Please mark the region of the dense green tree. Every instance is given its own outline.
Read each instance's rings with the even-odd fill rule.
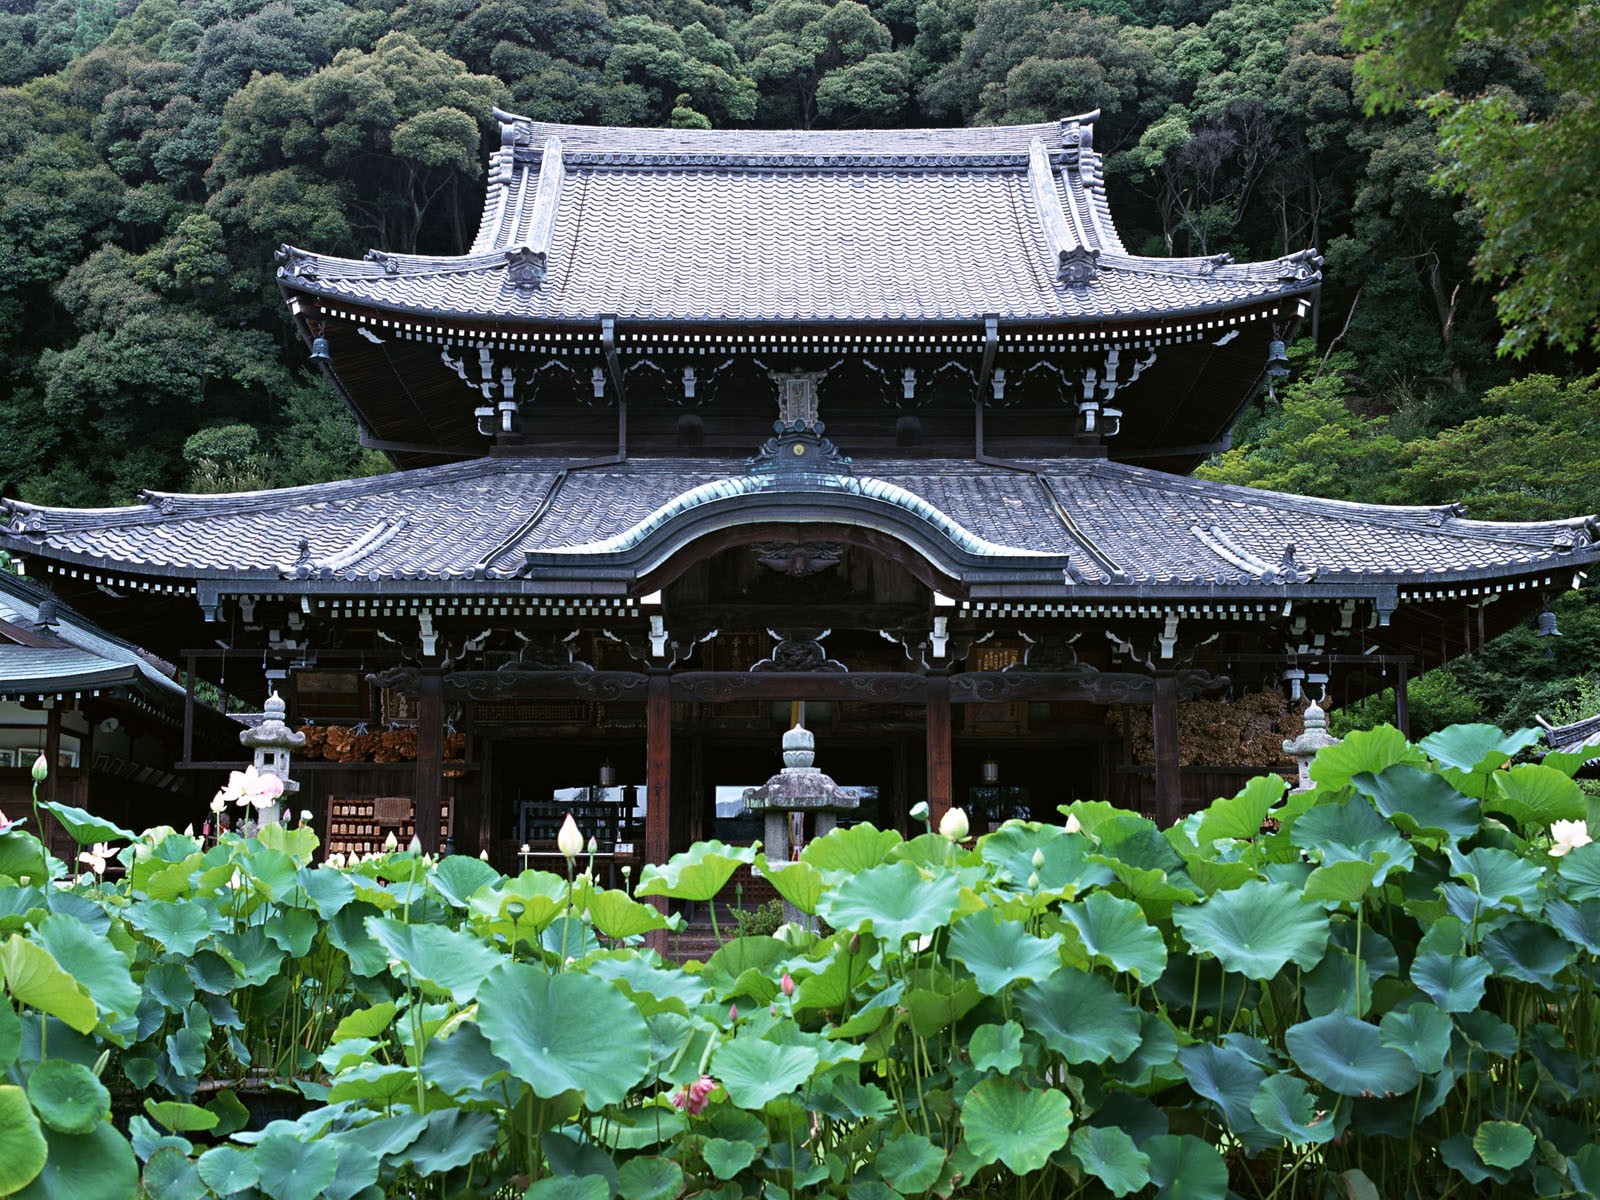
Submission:
[[[746,21],[739,35],[749,71],[762,89],[760,113],[768,121],[810,128],[820,117],[833,124],[851,123],[865,114],[877,122],[888,122],[904,104],[910,79],[909,66],[897,71],[883,56],[892,51],[892,34],[867,6],[852,0],[775,0]]]

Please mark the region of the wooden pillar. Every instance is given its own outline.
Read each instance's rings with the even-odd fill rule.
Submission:
[[[671,704],[668,673],[652,672],[648,679],[646,699],[647,753],[646,773],[647,793],[644,857],[647,863],[662,864],[670,857],[671,779]]]
[[[418,705],[418,750],[413,817],[416,835],[424,852],[437,854],[440,849],[443,749],[445,720],[443,694],[443,676],[436,672],[423,672],[419,678]]]
[[[1408,683],[1406,662],[1399,662],[1397,666],[1397,681],[1395,691],[1396,725],[1400,732],[1409,740],[1410,736],[1409,704],[1407,690]]]
[[[926,704],[927,796],[931,819],[935,828],[952,805],[953,789],[951,741],[952,728],[949,677],[943,673],[929,674]]]
[[[909,798],[911,773],[910,756],[906,740],[900,737],[894,744],[891,766],[891,785],[888,809],[879,813],[879,819],[885,828],[893,827],[904,837],[909,835],[909,823],[908,812],[911,802]]]
[[[60,801],[59,781],[60,777],[61,709],[63,697],[49,701],[50,706],[46,711],[46,723],[43,753],[48,765],[48,775],[43,791],[44,800],[53,803]],[[45,817],[44,821],[50,828],[39,832],[47,847],[51,848],[54,842],[57,849],[64,845],[53,836],[60,827],[53,817]],[[69,860],[69,868],[76,871],[76,861],[72,852],[62,850]],[[30,767],[34,764],[30,762],[23,765]]]
[[[1182,797],[1180,773],[1176,679],[1169,675],[1157,677],[1154,682],[1153,735],[1155,766],[1155,821],[1160,828],[1168,828],[1182,818]]]

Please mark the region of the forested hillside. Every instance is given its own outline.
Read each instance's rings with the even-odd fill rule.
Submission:
[[[637,124],[839,127],[1035,121],[1100,108],[1097,136],[1124,241],[1136,251],[1263,258],[1313,245],[1326,252],[1327,286],[1296,354],[1296,378],[1246,417],[1233,450],[1203,469],[1215,478],[1347,498],[1428,503],[1463,500],[1472,516],[1518,519],[1600,511],[1600,407],[1593,351],[1595,222],[1573,211],[1572,261],[1526,234],[1564,193],[1593,204],[1595,189],[1547,175],[1474,202],[1451,189],[1517,167],[1495,139],[1585,170],[1564,119],[1595,107],[1566,76],[1592,63],[1593,5],[1517,5],[1538,20],[1465,23],[1406,42],[1407,0],[1350,0],[1351,37],[1328,0],[836,0],[355,0],[3,0],[0,12],[0,478],[5,494],[67,505],[124,502],[142,487],[212,490],[290,484],[381,469],[305,359],[272,283],[273,251],[284,240],[330,252],[462,250],[475,227],[495,104],[541,119]],[[1529,640],[1511,680],[1471,677],[1472,663],[1419,699],[1417,716],[1525,720],[1537,708],[1567,716],[1600,661],[1600,623],[1574,602],[1552,659]],[[1405,54],[1366,63],[1369,93],[1388,108],[1365,116],[1352,43],[1395,46]],[[1503,276],[1527,270],[1530,244],[1545,275],[1527,274],[1523,307],[1495,308]],[[1493,100],[1487,107],[1418,106],[1407,86]]]

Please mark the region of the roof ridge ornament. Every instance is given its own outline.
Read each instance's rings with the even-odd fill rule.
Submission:
[[[1080,288],[1093,283],[1098,275],[1100,250],[1088,244],[1088,237],[1073,213],[1069,215],[1061,200],[1047,150],[1042,139],[1035,137],[1029,149],[1029,180],[1038,216],[1055,265],[1056,283]]]

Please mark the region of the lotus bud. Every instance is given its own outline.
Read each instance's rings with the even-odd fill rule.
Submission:
[[[226,808],[226,798],[220,791],[210,803],[210,810],[214,813],[219,815],[225,812]]]
[[[385,853],[393,853],[397,851],[398,847],[398,837],[392,830],[387,836],[384,842],[383,846]]]
[[[525,842],[519,847],[519,854],[525,856],[531,854],[531,848],[530,844]]]
[[[327,856],[326,861],[326,865],[337,869],[342,869],[345,864],[345,855],[341,852],[335,852]]]
[[[1064,826],[1066,833],[1082,833],[1082,828],[1075,814],[1069,814]]]
[[[189,823],[185,828],[183,832],[185,837],[194,837],[194,827],[192,823]]]
[[[795,994],[796,988],[795,982],[787,969],[783,974],[780,983],[780,989],[786,997],[791,997]]]
[[[848,952],[852,955],[859,953],[861,944],[860,934],[856,933],[851,936],[847,945]]]
[[[586,848],[588,854],[592,856],[598,852],[599,845],[596,836],[592,834],[588,840]]]
[[[413,834],[408,845],[408,851],[413,854],[418,854],[421,850],[421,843],[418,835]]]
[[[1027,881],[1027,887],[1031,890],[1037,890],[1040,886],[1040,879],[1038,873],[1031,873]]]
[[[31,769],[31,777],[34,782],[44,782],[48,775],[48,762],[44,754],[40,754],[35,760]]]
[[[557,848],[569,861],[583,852],[584,840],[572,814],[568,811],[557,836]]]
[[[624,864],[621,869],[625,879],[631,877],[632,872],[632,868],[631,864]]]
[[[926,801],[920,801],[910,809],[909,814],[913,820],[925,822],[929,816],[929,807]]]
[[[1031,864],[1035,870],[1041,869],[1045,865],[1045,860],[1042,849],[1036,849],[1032,857]]]
[[[482,861],[488,862],[489,858],[488,850],[484,849],[480,851],[478,858]]]
[[[729,1014],[729,1020],[730,1024],[734,1024],[738,1022],[739,1014],[737,1003],[730,1005]]]
[[[952,842],[960,842],[967,838],[969,831],[969,822],[964,810],[958,807],[952,807],[942,817],[939,826],[939,833]]]

